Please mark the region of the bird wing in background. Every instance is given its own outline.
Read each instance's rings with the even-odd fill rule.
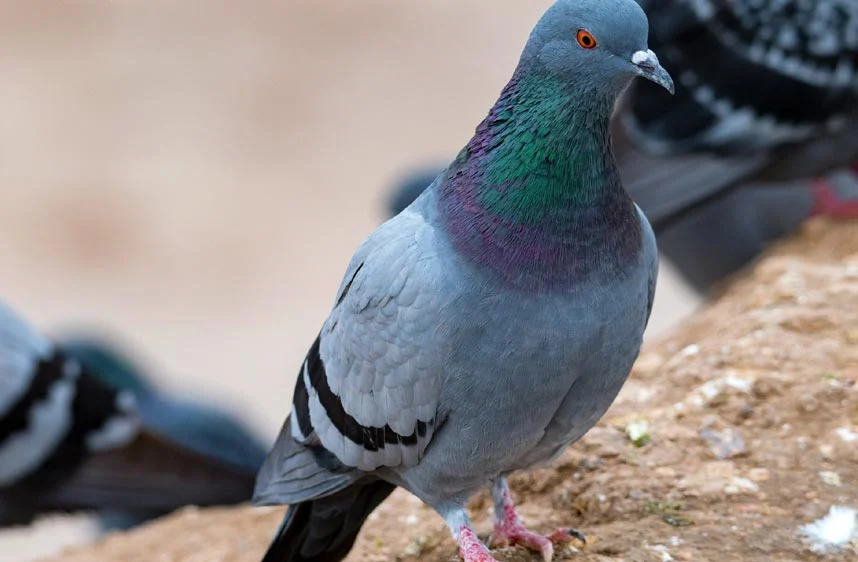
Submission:
[[[133,395],[103,385],[87,373],[79,361],[67,356],[36,332],[12,310],[0,303],[0,501],[6,521],[18,522],[21,517],[26,520],[33,508],[26,503],[18,507],[14,499],[18,491],[38,481],[45,487],[62,485],[62,479],[58,473],[49,480],[41,480],[39,474],[46,467],[63,467],[64,477],[70,476],[86,456],[126,446],[136,438],[139,430],[139,420]]]
[[[128,446],[82,456],[71,471],[67,459],[59,457],[14,487],[6,496],[12,504],[24,505],[36,512],[67,511],[96,509],[136,514],[153,517],[189,505],[227,505],[249,501],[253,486],[254,474],[225,464],[216,463],[160,436],[143,431]]]
[[[441,387],[441,367],[436,360],[443,331],[434,321],[441,291],[435,285],[434,229],[417,213],[406,211],[379,228],[363,243],[351,262],[339,290],[335,306],[304,361],[296,386],[292,411],[259,476],[254,500],[256,504],[291,503],[335,493],[378,467],[415,466],[434,434]]]
[[[620,124],[615,120],[612,126],[614,152],[623,183],[631,197],[644,212],[657,234],[664,225],[688,209],[705,202],[744,179],[755,175],[764,169],[769,159],[768,154],[759,153],[746,156],[724,157],[712,154],[693,154],[669,157],[652,155],[640,150],[629,140]]]
[[[39,335],[11,310],[0,305],[0,524],[24,524],[43,511],[107,510],[130,515],[126,520],[156,516],[187,505],[214,505],[239,503],[251,498],[256,472],[264,457],[262,446],[225,416],[192,406],[160,400],[124,358],[97,344],[57,346]]]
[[[786,180],[791,173],[810,177],[846,163],[858,156],[858,3],[833,0],[813,2],[674,0],[649,0],[643,4],[650,19],[650,47],[661,54],[663,64],[678,78],[674,98],[644,80],[634,83],[619,110],[614,128],[615,150],[626,188],[647,214],[655,229],[669,216],[757,174],[776,173]],[[826,143],[824,149],[813,148],[819,142]]]
[[[94,375],[109,385],[122,389],[133,390],[137,399],[139,414],[146,429],[167,437],[174,443],[179,444],[200,455],[242,468],[255,474],[264,461],[267,449],[261,442],[240,420],[212,406],[175,398],[157,388],[143,376],[143,369],[117,347],[97,338],[77,337],[59,340],[58,344],[65,351],[82,361]]]

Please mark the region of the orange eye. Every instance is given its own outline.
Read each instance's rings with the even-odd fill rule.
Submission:
[[[577,32],[577,41],[580,46],[585,49],[592,49],[597,46],[597,42],[593,35],[589,32],[583,29],[582,29]]]

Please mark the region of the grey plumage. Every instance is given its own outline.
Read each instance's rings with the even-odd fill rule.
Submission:
[[[395,486],[404,486],[444,516],[467,562],[491,561],[487,551],[475,541],[464,506],[471,494],[493,482],[498,501],[509,501],[505,475],[550,459],[584,434],[603,415],[622,386],[637,355],[652,303],[658,267],[654,236],[645,217],[623,191],[609,153],[608,123],[614,99],[636,74],[672,88],[670,79],[646,45],[646,19],[637,5],[627,0],[558,0],[536,27],[513,79],[466,149],[410,207],[381,226],[359,247],[345,273],[330,314],[299,372],[291,413],[258,478],[254,501],[258,505],[288,503],[292,505],[264,561],[341,561],[371,508]],[[495,190],[486,183],[510,170],[501,155],[534,127],[529,111],[546,120],[543,144],[553,157],[530,156],[514,165],[534,167],[534,172],[502,184],[508,191],[549,189],[581,190],[579,196],[545,208],[543,222],[533,229],[533,241],[496,240],[514,245],[500,259],[505,263],[487,263],[485,254],[472,252],[476,223],[495,212],[517,213],[519,208],[491,210],[456,202],[476,189]],[[567,167],[567,155],[554,153],[555,149],[582,151],[582,168]],[[551,545],[541,536],[527,544],[551,558]],[[540,235],[562,236],[557,255],[537,245],[556,242]],[[575,255],[575,268],[559,271],[556,260]],[[560,184],[532,185],[533,177],[559,177]],[[528,94],[531,105],[519,111],[514,96]],[[337,524],[333,530],[316,513],[328,513]],[[579,38],[585,27],[596,35],[592,43]],[[586,127],[571,126],[575,119],[590,120]],[[558,85],[554,91],[533,80]],[[499,237],[522,230],[500,230]]]

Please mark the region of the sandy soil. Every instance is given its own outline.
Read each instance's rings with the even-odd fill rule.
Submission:
[[[510,483],[522,515],[532,528],[546,532],[573,524],[589,538],[586,548],[561,550],[557,559],[584,562],[729,562],[827,560],[847,562],[858,557],[858,537],[838,552],[814,554],[797,529],[825,514],[833,504],[858,508],[858,349],[858,224],[832,226],[819,222],[810,224],[800,239],[790,242],[727,291],[723,298],[664,338],[647,345],[618,401],[603,421],[553,465],[518,476]],[[51,561],[55,562],[142,561],[146,560],[248,562],[260,559],[283,510],[238,508],[231,510],[187,510],[128,535],[116,535],[97,545]],[[349,561],[455,562],[455,548],[440,518],[407,494],[398,493],[372,516]],[[481,495],[471,505],[480,533],[490,533],[490,501]],[[537,557],[517,547],[495,550],[497,559],[507,562],[537,561]],[[648,424],[647,439],[631,441],[628,428],[643,421]]]
[[[239,411],[264,435],[273,439],[288,407],[294,373],[325,314],[346,263],[359,241],[381,219],[381,198],[388,181],[411,164],[446,158],[462,145],[510,75],[529,30],[549,1],[436,0],[425,2],[399,0],[250,2],[167,2],[29,2],[0,1],[0,200],[2,297],[50,332],[82,327],[112,330],[148,361],[160,382],[178,391],[207,396]],[[89,534],[81,521],[73,526],[50,524],[39,535],[0,533],[4,562],[19,562]],[[694,305],[689,293],[667,274],[662,277],[651,332],[657,333]]]

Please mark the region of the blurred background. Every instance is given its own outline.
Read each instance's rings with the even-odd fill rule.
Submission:
[[[128,345],[163,387],[191,396],[201,396],[231,409],[271,442],[289,408],[295,373],[329,308],[347,262],[357,245],[383,218],[390,183],[409,168],[449,158],[465,143],[511,74],[528,32],[551,0],[396,0],[248,2],[53,1],[0,1],[0,274],[2,297],[46,333],[59,334],[83,328],[98,331]],[[0,551],[5,562],[30,560],[90,538],[96,529],[81,516],[40,521],[34,528],[0,531]],[[696,305],[695,298],[664,263],[649,337],[676,322]]]

